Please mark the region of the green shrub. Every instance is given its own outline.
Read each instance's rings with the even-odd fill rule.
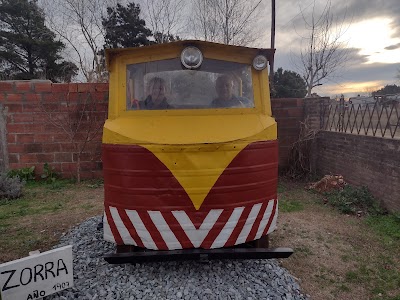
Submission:
[[[349,214],[355,214],[361,212],[365,214],[376,215],[383,214],[384,210],[380,206],[378,202],[365,186],[360,188],[347,185],[341,190],[337,190],[330,192],[324,193],[329,203],[340,210],[342,213]]]
[[[55,172],[55,168],[54,167],[50,167],[48,163],[45,163],[44,166],[43,170],[43,174],[41,175],[41,179],[45,180],[47,183],[51,183],[53,184],[59,177],[59,175]]]
[[[6,174],[0,174],[0,199],[4,198],[9,199],[14,199],[19,198],[22,194],[22,189],[25,182],[21,180],[18,176],[14,177],[10,177]]]
[[[8,177],[12,178],[19,177],[21,181],[25,181],[26,182],[35,180],[35,166],[31,166],[33,167],[29,167],[23,168],[10,170],[7,174]]]

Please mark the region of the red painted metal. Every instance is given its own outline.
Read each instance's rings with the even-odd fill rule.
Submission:
[[[273,199],[273,207],[263,233],[267,233],[275,216],[277,203],[276,199],[278,159],[278,146],[277,141],[264,141],[250,144],[237,155],[220,176],[206,197],[200,209],[196,211],[188,195],[167,167],[145,148],[133,145],[113,145],[103,144],[103,161],[105,185],[105,208],[107,220],[116,243],[120,245],[124,244],[109,209],[115,208],[134,242],[140,247],[145,247],[135,229],[125,210],[135,210],[143,222],[153,241],[156,249],[170,249],[147,212],[156,211],[160,213],[179,242],[182,248],[194,248],[193,243],[175,217],[172,211],[184,211],[192,222],[196,230],[200,227],[211,210],[222,210],[217,220],[199,247],[204,248],[210,248],[223,229],[225,225],[237,208],[244,207],[234,229],[223,246],[229,246],[234,245],[246,222],[251,211],[254,206],[261,205],[255,221],[245,241],[254,240],[263,217],[269,203]]]

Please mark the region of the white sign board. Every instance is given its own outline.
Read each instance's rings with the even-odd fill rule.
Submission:
[[[17,260],[5,263],[0,265],[0,287],[2,300],[17,300],[39,299],[43,297],[73,286],[73,272],[72,245],[34,255]]]

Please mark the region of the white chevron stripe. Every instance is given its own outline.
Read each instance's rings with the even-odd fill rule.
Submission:
[[[189,217],[187,215],[185,211],[172,211],[172,213],[183,229],[195,248],[199,248],[211,229],[215,224],[219,217],[223,211],[223,209],[212,209],[208,214],[199,228],[200,229],[196,229]]]
[[[265,211],[262,219],[259,225],[259,227],[257,233],[255,237],[255,240],[261,238],[263,231],[264,231],[267,224],[273,208],[274,202],[274,200],[273,199],[268,202],[268,205]]]
[[[130,234],[119,215],[118,210],[114,207],[109,207],[111,215],[114,221],[116,227],[125,245],[133,245],[137,246],[136,242],[133,240]]]
[[[262,204],[263,203],[260,203],[253,206],[249,215],[244,226],[235,243],[235,245],[245,243],[257,217],[261,208]]]
[[[104,240],[114,243],[116,243],[113,235],[111,229],[107,220],[106,214],[104,212],[103,221],[103,234]]]
[[[239,207],[235,208],[231,215],[229,219],[220,233],[213,243],[210,248],[218,248],[223,247],[229,238],[235,228],[242,213],[244,209],[244,207]]]
[[[139,215],[136,210],[126,210],[126,212],[136,230],[138,235],[142,241],[143,245],[148,249],[158,250],[158,249],[152,238],[150,234],[143,223]]]
[[[274,231],[277,227],[278,210],[278,202],[277,204],[275,214],[270,226],[270,227],[267,233],[268,234]]]
[[[169,250],[180,249],[182,249],[182,246],[175,236],[166,222],[160,211],[148,211],[148,213],[153,222],[157,229],[160,233]]]
[[[185,211],[172,211],[172,213],[192,243],[195,248],[199,248],[209,233],[213,228],[221,214],[223,213],[224,209],[213,209],[209,211],[198,230],[194,225]],[[182,249],[181,243],[173,232],[160,211],[148,211],[150,218],[161,235],[169,250]],[[226,243],[236,227],[245,207],[236,207],[233,211],[227,222],[217,237],[212,243],[211,248],[216,248],[223,247]],[[126,210],[127,214],[144,246],[149,249],[158,249],[150,234],[136,210]],[[258,215],[259,215],[263,203],[258,203],[253,206],[237,239],[235,245],[245,243]],[[131,236],[127,228],[123,222],[118,212],[118,209],[114,207],[109,207],[111,216],[120,235],[125,245],[137,245],[135,241]],[[260,222],[254,239],[259,239],[264,231],[271,215],[274,204],[274,200],[270,200]],[[103,234],[105,240],[116,243],[105,213],[103,217],[104,229]],[[276,211],[267,234],[275,230],[277,221],[278,211],[278,205]]]

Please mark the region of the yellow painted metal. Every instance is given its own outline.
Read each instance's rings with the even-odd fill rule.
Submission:
[[[276,129],[276,124],[273,118],[260,116],[255,114],[247,115],[225,115],[179,116],[169,117],[165,116],[156,118],[142,117],[132,118],[119,118],[115,120],[107,120],[104,127],[103,143],[112,144],[168,144],[176,144],[180,145],[231,142],[242,140],[251,140],[252,137],[266,130],[267,135],[263,136],[264,140],[274,140],[277,138]]]
[[[240,143],[213,144],[193,145],[184,147],[170,146],[160,147],[156,145],[146,145],[146,148],[152,152],[159,160],[165,164],[188,194],[192,202],[195,209],[198,210],[219,177],[236,155],[248,145],[245,141]]]
[[[165,164],[186,191],[192,201],[195,208],[199,209],[205,198],[221,174],[238,153],[254,141],[277,140],[277,127],[274,118],[272,118],[267,69],[260,71],[252,69],[252,77],[255,108],[176,110],[154,111],[139,110],[131,111],[126,111],[126,66],[130,64],[175,58],[179,57],[182,50],[188,45],[197,46],[202,52],[205,58],[243,63],[251,65],[254,57],[268,49],[259,49],[231,46],[205,42],[193,41],[184,41],[174,43],[131,49],[107,50],[107,62],[110,74],[110,92],[109,115],[103,130],[103,143],[110,144],[138,145],[146,148],[154,154],[161,162]]]
[[[205,58],[235,62],[251,65],[255,56],[259,54],[264,54],[268,57],[272,53],[270,49],[260,49],[226,45],[200,41],[179,41],[179,42],[143,47],[123,49],[106,50],[106,59],[110,76],[110,90],[109,119],[113,119],[124,115],[134,118],[141,115],[150,116],[173,115],[186,115],[189,113],[184,110],[162,111],[126,111],[126,66],[130,64],[169,59],[180,57],[181,52],[186,46],[191,45],[197,46],[202,52]],[[269,94],[268,73],[267,69],[259,71],[253,69],[252,74],[254,94],[254,98],[256,109],[247,109],[246,114],[251,110],[256,113],[261,110],[264,113],[270,112],[270,101]],[[190,111],[196,114],[220,114],[220,111],[213,109],[194,112]],[[232,110],[227,110],[227,113],[232,113]],[[268,97],[263,97],[267,95],[268,90]],[[271,112],[267,115],[271,116]],[[239,113],[236,109],[236,113]]]

